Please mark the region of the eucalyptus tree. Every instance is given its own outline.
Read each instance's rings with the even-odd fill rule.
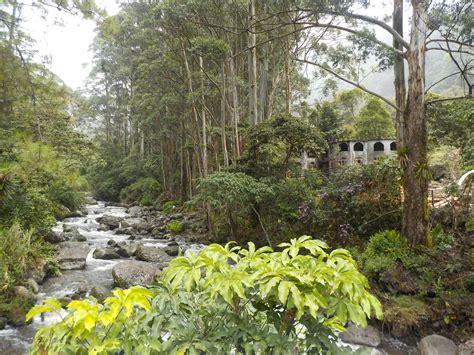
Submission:
[[[429,176],[427,156],[426,106],[441,102],[438,100],[426,101],[427,88],[425,86],[425,61],[427,51],[438,50],[448,52],[457,65],[458,70],[454,75],[460,76],[466,88],[465,95],[450,99],[472,98],[472,86],[469,75],[472,71],[472,22],[469,15],[472,11],[472,2],[464,0],[450,1],[439,1],[411,0],[408,10],[403,9],[403,0],[393,0],[393,25],[373,16],[367,15],[363,10],[370,4],[369,0],[363,2],[334,0],[324,2],[294,1],[291,10],[301,16],[288,22],[286,26],[305,25],[313,29],[313,39],[307,55],[294,58],[298,61],[316,66],[320,71],[359,88],[369,94],[377,97],[396,110],[396,122],[399,160],[403,170],[403,189],[404,195],[402,232],[410,241],[412,246],[426,242],[428,229],[428,208],[427,199]],[[366,88],[361,82],[360,73],[360,63],[366,62],[370,56],[377,58],[378,70],[385,70],[394,65],[395,79],[395,101]],[[410,30],[408,39],[404,38],[403,27],[404,17],[408,15],[410,11]],[[387,43],[378,38],[374,28],[389,35],[394,43]]]

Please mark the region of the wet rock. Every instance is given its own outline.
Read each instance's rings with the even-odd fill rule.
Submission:
[[[396,267],[386,270],[382,275],[380,281],[381,286],[384,290],[396,295],[400,294],[411,295],[417,293],[417,287],[413,278],[407,270],[401,264]]]
[[[116,229],[120,227],[120,223],[122,222],[122,218],[120,217],[109,215],[104,215],[104,216],[97,218],[96,221],[107,226],[112,230]]]
[[[102,285],[95,285],[90,291],[90,295],[96,299],[100,302],[102,302],[111,294],[111,290],[108,288]]]
[[[346,331],[339,334],[339,338],[344,342],[352,344],[364,345],[372,347],[378,347],[381,343],[381,339],[380,332],[374,327],[369,325],[365,329],[354,325],[351,325],[347,327]]]
[[[42,260],[38,262],[27,271],[26,275],[25,275],[27,279],[31,278],[39,284],[41,284],[45,278],[49,270],[49,265],[46,261]]]
[[[63,233],[56,232],[52,231],[50,231],[44,236],[44,240],[51,243],[58,243],[62,242],[66,240]]]
[[[178,219],[182,219],[183,218],[183,214],[181,213],[177,213],[169,215],[169,218],[172,220]]]
[[[63,225],[63,229],[64,233],[63,234],[65,239],[69,241],[82,242],[88,241],[87,240],[87,238],[79,232],[79,230],[77,226],[69,225],[64,224],[66,225]]]
[[[126,244],[125,242],[117,245],[117,252],[120,256],[125,257],[129,257],[133,256],[136,252],[137,248],[137,244],[135,243]]]
[[[122,227],[126,228],[129,227],[137,228],[140,224],[146,223],[146,221],[142,218],[125,218],[122,223]]]
[[[7,322],[7,318],[5,317],[0,317],[0,330],[3,330],[6,326]]]
[[[112,271],[112,275],[114,280],[114,284],[118,287],[127,288],[138,285],[143,286],[149,285],[154,279],[161,271],[160,265],[134,260],[123,262],[115,266]]]
[[[107,242],[107,245],[113,247],[117,246],[117,242],[115,240],[111,239],[110,238]]]
[[[112,248],[96,248],[93,253],[93,257],[96,259],[103,259],[107,260],[118,259],[120,258],[120,255]]]
[[[72,298],[67,296],[63,297],[62,297],[57,300],[61,303],[61,305],[64,309],[72,300]]]
[[[110,227],[104,224],[100,224],[98,228],[96,229],[99,231],[109,231],[110,229]]]
[[[135,255],[138,260],[157,263],[167,263],[173,258],[169,255],[160,248],[151,246],[144,246],[143,244],[139,244],[136,250]]]
[[[445,337],[435,334],[422,338],[418,345],[419,350],[421,355],[456,355],[457,351],[457,347],[455,343],[451,340]]]
[[[28,279],[25,284],[26,287],[31,291],[36,294],[39,292],[39,286],[35,280],[33,279]]]
[[[60,248],[57,257],[58,262],[61,270],[70,270],[81,269],[85,268],[86,264],[86,259],[88,254],[90,250],[89,246],[85,243],[77,242],[65,242],[60,244]]]
[[[130,227],[125,227],[127,228],[119,228],[115,230],[115,234],[130,235],[131,235],[137,232],[136,231],[134,228]]]
[[[9,311],[7,315],[7,319],[8,319],[7,323],[13,326],[24,326],[26,322],[25,318],[27,311],[19,307],[14,307],[9,310]]]
[[[180,248],[177,242],[172,241],[165,247],[161,249],[166,253],[171,256],[176,256],[179,254]]]
[[[128,214],[133,217],[135,217],[142,216],[144,213],[144,211],[142,207],[140,206],[133,206],[128,209]]]
[[[14,292],[15,297],[16,297],[22,300],[23,302],[33,304],[35,303],[37,298],[35,294],[24,286],[15,286],[13,290]]]
[[[472,338],[464,343],[460,344],[458,348],[458,355],[474,355],[474,338]]]

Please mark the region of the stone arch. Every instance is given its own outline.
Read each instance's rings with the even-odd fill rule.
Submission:
[[[384,151],[385,149],[384,144],[381,142],[376,142],[374,145],[374,151]]]
[[[397,146],[396,142],[392,142],[391,144],[390,142],[390,149],[391,151],[395,151],[397,150]]]
[[[345,152],[349,151],[349,145],[345,142],[343,142],[339,144],[340,151]]]
[[[364,151],[364,145],[360,142],[358,142],[354,144],[354,151]]]

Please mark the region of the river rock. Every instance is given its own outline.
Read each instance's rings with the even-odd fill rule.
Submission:
[[[143,244],[139,244],[136,250],[135,255],[138,260],[150,262],[161,263],[165,263],[169,262],[172,258],[165,252],[161,248],[150,246],[144,246]]]
[[[86,264],[86,259],[88,254],[90,250],[89,246],[85,243],[77,242],[65,242],[60,244],[60,248],[57,257],[58,262],[61,270],[70,270],[81,269],[85,268]]]
[[[117,242],[115,240],[111,239],[110,238],[107,242],[107,245],[113,247],[117,246]]]
[[[137,248],[137,244],[135,243],[126,244],[126,242],[124,242],[117,245],[117,252],[120,256],[125,257],[129,257],[133,256],[136,252]]]
[[[114,280],[114,284],[118,287],[127,288],[138,285],[143,286],[149,285],[154,279],[156,275],[160,274],[161,270],[160,266],[156,264],[133,260],[120,263],[114,267],[112,271],[112,275]]]
[[[131,227],[136,228],[137,226],[147,222],[142,218],[125,218],[122,223],[122,227],[127,228],[127,227]]]
[[[111,294],[111,290],[108,288],[102,285],[95,285],[90,291],[90,295],[96,299],[100,302],[102,302]]]
[[[460,344],[458,348],[458,355],[474,355],[474,338],[472,338],[464,343]]]
[[[96,259],[106,259],[104,260],[119,259],[120,257],[120,255],[112,248],[96,248],[93,253],[93,257]]]
[[[161,249],[166,253],[171,256],[177,256],[179,253],[180,248],[177,242],[172,241],[165,247]]]
[[[353,344],[364,345],[372,347],[378,347],[381,343],[381,339],[380,332],[374,327],[369,325],[365,328],[360,327],[353,325],[349,325],[346,330],[346,331],[339,334],[339,337],[343,342]]]
[[[115,230],[115,234],[130,235],[137,233],[135,232],[137,231],[133,228],[131,227],[128,227],[124,228],[119,228]]]
[[[88,241],[86,237],[80,233],[78,227],[73,225],[69,225],[65,224],[64,226],[63,224],[63,229],[64,233],[63,234],[65,239],[69,241],[82,242]]]
[[[113,230],[119,228],[122,220],[122,218],[120,217],[109,215],[104,215],[104,216],[97,218],[96,221],[107,226],[111,229]]]
[[[65,241],[65,237],[63,233],[56,232],[54,231],[50,231],[44,236],[44,240],[50,243],[59,243]]]
[[[25,276],[27,279],[31,278],[39,284],[41,284],[45,278],[49,270],[49,265],[46,261],[42,260],[38,262],[27,271]]]
[[[36,294],[39,292],[39,286],[35,280],[33,279],[28,279],[25,284],[26,287],[31,291]]]
[[[98,228],[97,227],[97,231],[109,231],[110,229],[110,227],[104,224],[100,224]]]
[[[144,211],[142,207],[140,206],[133,206],[128,209],[128,214],[133,217],[135,217],[142,216],[144,213]]]
[[[422,338],[418,345],[419,350],[421,355],[456,355],[457,351],[457,347],[455,343],[451,340],[445,337],[435,334]]]
[[[23,309],[20,307],[12,307],[9,311],[7,315],[7,319],[8,319],[7,323],[13,326],[24,326],[26,322],[25,317],[27,312]]]
[[[92,205],[93,205],[97,204],[97,200],[96,200],[93,198],[89,196],[86,196],[85,199],[86,203]]]
[[[0,317],[0,330],[3,330],[6,326],[7,322],[7,318],[5,317]]]
[[[16,297],[22,300],[22,301],[26,303],[30,303],[34,304],[35,303],[37,298],[35,294],[24,286],[15,286],[13,290]]]

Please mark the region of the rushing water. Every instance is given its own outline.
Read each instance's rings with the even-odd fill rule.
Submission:
[[[93,258],[93,253],[96,248],[106,246],[110,239],[120,242],[128,239],[129,235],[118,235],[111,231],[98,231],[99,224],[95,220],[105,214],[120,217],[127,217],[126,209],[121,207],[107,206],[102,202],[86,206],[87,215],[83,217],[70,218],[58,223],[53,229],[61,233],[64,224],[77,226],[81,234],[87,237],[87,241],[91,248],[86,260],[86,269],[63,271],[60,276],[47,279],[41,284],[38,296],[38,303],[47,298],[52,297],[61,298],[72,294],[82,287],[89,289],[93,285],[101,285],[111,288],[113,287],[112,268],[123,260],[102,260]],[[27,354],[35,333],[39,327],[56,322],[60,319],[59,315],[47,314],[43,317],[38,316],[33,319],[32,323],[24,327],[13,327],[9,326],[0,332],[0,355],[7,355]],[[386,354],[391,355],[414,354],[414,349],[389,337],[384,337],[381,349],[368,349],[367,354]],[[185,249],[199,250],[203,246],[198,244],[180,244]],[[153,239],[142,239],[141,243],[159,246],[160,242]],[[353,346],[354,350],[359,347]]]
[[[120,217],[127,217],[126,209],[121,207],[107,206],[102,202],[86,206],[87,215],[83,217],[70,218],[58,223],[52,230],[61,232],[64,224],[77,226],[80,233],[87,237],[87,243],[92,247],[86,259],[86,269],[63,271],[59,277],[52,277],[45,280],[40,286],[38,297],[38,303],[47,298],[53,297],[61,298],[72,294],[83,286],[89,288],[93,285],[101,285],[111,288],[113,287],[112,268],[125,259],[111,260],[102,260],[93,258],[93,253],[96,248],[105,246],[110,239],[120,242],[128,239],[129,235],[118,235],[111,231],[98,231],[99,224],[95,220],[105,214]],[[59,316],[48,314],[42,317],[37,315],[32,323],[24,327],[13,327],[9,326],[0,332],[0,354],[4,355],[23,354],[27,353],[37,328],[58,321]],[[160,246],[159,242],[152,239],[142,239],[142,243]],[[200,249],[201,245],[195,244],[181,245],[187,249]]]

